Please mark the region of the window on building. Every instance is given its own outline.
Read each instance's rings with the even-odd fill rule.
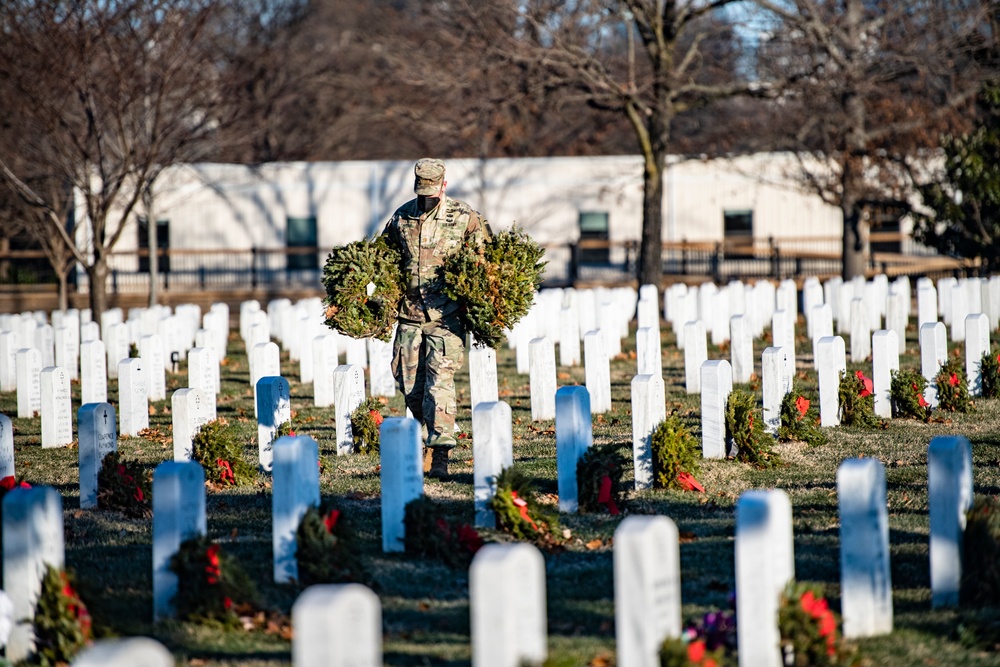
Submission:
[[[902,253],[903,249],[901,230],[901,219],[905,212],[898,206],[888,204],[874,206],[869,210],[871,220],[870,247],[870,252],[897,253]]]
[[[609,216],[607,212],[591,211],[579,213],[580,241],[602,241],[607,242],[609,238]],[[588,248],[580,248],[580,262],[585,263],[592,263],[607,264],[610,260],[609,248],[605,245],[604,247]]]
[[[287,217],[286,247],[290,249],[297,248],[316,248],[318,244],[317,225],[317,217]],[[302,254],[287,254],[287,269],[292,270],[318,270],[318,257],[316,251]]]
[[[753,235],[753,210],[729,210],[724,212],[724,237],[727,239],[752,239]]]
[[[169,219],[158,219],[156,223],[156,246],[159,251],[169,250],[170,246],[169,239]],[[140,249],[145,249],[149,247],[149,225],[146,217],[140,215],[137,226],[138,234],[137,242]],[[170,272],[170,256],[165,253],[158,257],[158,269],[160,273]],[[150,269],[149,255],[139,255],[139,273],[148,273]]]

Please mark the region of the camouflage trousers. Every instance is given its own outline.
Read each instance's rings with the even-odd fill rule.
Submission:
[[[393,344],[392,372],[411,414],[426,427],[428,446],[454,447],[457,443],[454,434],[457,407],[454,375],[462,366],[464,358],[464,333],[457,316],[450,316],[437,321],[421,323],[400,320]]]

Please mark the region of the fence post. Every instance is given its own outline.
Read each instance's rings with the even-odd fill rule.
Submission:
[[[118,291],[118,269],[112,269],[112,293],[117,295]]]
[[[680,271],[681,275],[688,275],[688,263],[689,259],[688,254],[688,247],[686,238],[681,240],[681,264]]]
[[[579,278],[579,273],[580,251],[578,242],[569,244],[570,254],[570,260],[568,270],[569,283],[574,286]]]
[[[258,251],[255,246],[251,248],[251,282],[252,288],[256,289],[258,285],[257,263]]]
[[[200,289],[204,291],[206,287],[206,270],[203,264],[199,265],[198,272]]]
[[[770,236],[768,240],[772,257],[772,273],[776,280],[781,280],[780,249],[774,237]]]
[[[721,283],[722,278],[721,274],[722,252],[722,242],[716,242],[712,259],[711,271],[714,279],[717,283]]]

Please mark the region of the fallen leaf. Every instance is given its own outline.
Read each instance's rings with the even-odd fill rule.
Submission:
[[[694,541],[698,538],[695,533],[688,531],[679,531],[679,543],[689,543]]]
[[[585,543],[585,547],[589,550],[595,550],[601,548],[603,545],[603,541],[598,538]]]

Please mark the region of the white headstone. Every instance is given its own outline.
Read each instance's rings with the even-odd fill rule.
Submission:
[[[313,383],[314,405],[323,408],[333,406],[335,402],[335,394],[334,373],[338,365],[338,349],[336,336],[329,334],[324,334],[312,339]]]
[[[15,464],[13,444],[13,427],[10,418],[0,413],[0,479],[15,476]]]
[[[71,380],[78,379],[78,343],[73,336],[69,327],[63,326],[55,329],[55,335],[54,339],[55,343],[55,365],[67,369]]]
[[[300,436],[285,436],[278,439],[273,446],[272,538],[274,579],[276,583],[287,583],[298,579],[298,573],[296,532],[303,516],[310,507],[320,507],[318,444],[311,436]]]
[[[794,378],[796,368],[795,325],[794,319],[788,311],[776,310],[772,317],[772,346],[785,348],[787,352],[785,375],[789,382]]]
[[[846,372],[847,367],[844,340],[840,337],[827,336],[818,341],[817,350],[818,383],[819,387],[820,413],[820,426],[840,426],[839,403],[839,388],[841,376]]]
[[[256,409],[256,388],[260,378],[281,376],[280,361],[280,350],[277,344],[268,341],[256,344],[251,350],[251,362],[250,366],[251,374],[251,386],[255,388],[255,411]]]
[[[918,329],[925,324],[936,322],[938,320],[937,305],[937,292],[933,284],[928,280],[925,284],[918,281],[917,292],[918,316]]]
[[[72,404],[68,370],[58,367],[47,367],[41,371],[39,377],[41,397],[41,442],[44,449],[71,445],[73,440]]]
[[[129,637],[120,639],[105,639],[99,640],[81,650],[74,658],[71,667],[174,667],[175,661],[169,650],[156,640],[146,637]]]
[[[214,348],[210,346],[206,347],[196,347],[191,349],[188,354],[188,388],[199,389],[205,394],[206,399],[215,404],[217,395],[220,389],[221,382],[219,361]]]
[[[421,429],[420,424],[416,419],[387,417],[380,428],[381,482],[381,493],[382,548],[384,552],[404,552],[405,525],[404,520],[406,505],[423,494],[422,454]]]
[[[869,332],[882,329],[882,316],[886,303],[885,299],[886,295],[882,291],[882,286],[874,282],[866,283],[863,295],[864,308],[863,311],[866,317]],[[854,318],[852,313],[852,328],[854,325]]]
[[[815,312],[813,312],[810,321],[812,336],[814,363],[814,369],[818,367],[818,342],[822,337],[833,337],[833,331],[831,311],[828,303],[815,307]]]
[[[965,362],[968,387],[970,396],[982,396],[982,378],[981,361],[984,354],[990,352],[990,327],[988,315],[982,313],[967,315],[965,323]]]
[[[496,491],[496,478],[502,471],[513,464],[513,449],[511,408],[507,403],[498,401],[477,403],[473,409],[473,440],[475,525],[479,527],[494,528],[496,524],[495,515],[489,508],[489,504]]]
[[[634,475],[634,485],[637,490],[652,488],[654,481],[651,442],[652,431],[666,418],[665,391],[663,379],[659,374],[636,375],[631,382],[632,414],[632,432]]]
[[[336,433],[337,455],[348,455],[354,452],[353,433],[351,425],[351,415],[365,400],[364,370],[359,366],[347,364],[336,367],[334,372]]]
[[[865,302],[860,299],[854,299],[851,303],[852,314],[851,319],[851,361],[856,364],[865,362],[871,354],[871,349],[869,324],[866,317]]]
[[[789,581],[794,578],[794,552],[791,505],[788,496],[782,489],[745,491],[739,498],[736,507],[735,563],[736,575],[736,612],[741,624],[737,636],[739,666],[744,667],[779,667],[784,664],[779,644],[778,615],[779,596]]]
[[[593,414],[601,414],[610,410],[612,406],[610,383],[610,364],[606,345],[601,332],[596,330],[588,332],[584,335],[585,373],[585,384],[590,396],[591,410]]]
[[[754,372],[753,347],[751,328],[749,318],[744,315],[736,315],[730,319],[731,334],[730,338],[731,344],[731,351],[733,382],[743,384],[749,383]]]
[[[764,350],[761,361],[762,371],[763,418],[766,431],[771,434],[777,433],[780,423],[780,416],[781,404],[784,398],[791,390],[791,385],[786,380],[785,372],[786,368],[786,347],[769,347]]]
[[[104,402],[83,405],[78,411],[79,439],[79,460],[80,508],[85,509],[97,508],[98,476],[106,455],[117,450],[117,435],[116,412],[111,404]]]
[[[106,329],[102,328],[106,333],[103,339],[105,344],[107,355],[107,377],[110,379],[118,378],[119,364],[122,360],[129,358],[129,342],[128,327],[123,323],[120,322],[109,325]]]
[[[556,372],[554,347],[551,340],[547,338],[536,338],[529,343],[530,367],[530,393],[531,417],[533,421],[555,419]]]
[[[837,484],[840,518],[840,554],[843,633],[848,638],[872,636],[891,633],[893,626],[893,613],[885,468],[879,460],[870,458],[852,458],[844,461],[838,469]]]
[[[574,299],[572,307],[564,307],[561,312],[559,334],[560,366],[578,366],[581,360],[580,340],[579,317],[577,311],[577,306]]]
[[[637,374],[662,375],[661,343],[659,329],[650,327],[640,327],[636,333]]]
[[[364,339],[345,338],[345,359],[346,365],[353,365],[363,369],[367,367],[367,345]]]
[[[144,366],[145,362],[140,358],[126,358],[120,362],[118,367],[120,435],[127,436],[134,436],[149,426],[149,410],[147,394],[147,374]]]
[[[105,345],[99,338],[80,343],[80,363],[81,369],[80,376],[81,398],[82,404],[107,402],[107,374]]]
[[[54,334],[54,328],[48,324],[44,324],[37,327],[35,331],[35,346],[41,351],[43,366],[47,367],[55,365]]]
[[[897,349],[900,354],[905,353],[905,340],[908,317],[907,307],[909,300],[909,293],[901,286],[896,286],[890,291],[887,303],[886,324],[886,328],[895,331],[897,338]]]
[[[16,352],[17,398],[17,418],[33,418],[41,409],[41,396],[40,375],[42,368],[42,362],[41,353],[35,348],[22,348]]]
[[[630,516],[620,523],[614,534],[614,591],[617,664],[641,667],[660,667],[659,650],[665,638],[680,638],[682,627],[680,561],[678,530],[675,523],[666,516]]]
[[[711,326],[711,341],[713,345],[720,346],[725,342],[729,340],[730,332],[730,318],[728,288],[724,287],[712,296],[710,310],[707,315],[702,314],[702,318],[707,320]]]
[[[378,396],[391,397],[396,395],[396,383],[391,366],[393,354],[393,345],[377,339],[367,339],[369,363],[370,391],[371,396]]]
[[[794,320],[798,315],[798,298],[797,287],[795,281],[790,279],[784,279],[779,285],[776,292],[776,309],[785,311]]]
[[[7,392],[16,390],[16,353],[19,348],[18,341],[18,335],[16,331],[5,331],[0,333],[0,391]]]
[[[929,403],[931,408],[936,408],[938,404],[938,394],[935,379],[941,367],[947,360],[947,335],[944,323],[936,322],[923,325],[919,331],[919,338],[921,365],[921,373],[928,382],[924,394],[925,400]]]
[[[469,595],[471,622],[472,667],[520,667],[525,664],[542,664],[547,656],[546,588],[544,559],[536,547],[525,543],[503,544],[492,543],[484,546],[476,553],[469,571]]]
[[[966,526],[966,514],[973,502],[973,479],[971,445],[965,436],[936,436],[931,440],[928,450],[928,490],[930,533],[930,571],[932,607],[958,606],[962,574],[962,551],[964,531]]]
[[[36,486],[31,488],[14,488],[4,496],[2,512],[4,590],[14,607],[13,619],[32,619],[47,565],[62,569],[64,562],[64,533],[61,496],[54,487]],[[6,644],[6,658],[13,663],[26,659],[34,650],[34,635],[31,623],[16,622]]]
[[[592,444],[592,428],[590,395],[587,388],[579,386],[565,386],[556,391],[556,454],[559,506],[561,512],[576,513],[578,506],[577,464]]]
[[[191,460],[193,452],[193,439],[204,424],[216,419],[216,406],[210,395],[200,389],[190,388],[183,388],[175,391],[172,395],[171,401],[173,444],[173,460],[178,461],[184,461]]]
[[[287,380],[280,376],[269,376],[259,379],[256,386],[257,421],[258,425],[258,451],[260,468],[266,472],[271,472],[273,457],[272,443],[276,430],[283,424],[291,420],[291,413],[289,387]]]
[[[139,354],[144,363],[147,374],[147,385],[148,399],[152,401],[166,400],[165,364],[164,357],[164,342],[162,337],[156,334],[140,337],[139,344]]]
[[[872,333],[872,350],[874,413],[883,418],[892,418],[892,409],[890,392],[892,375],[893,371],[899,371],[899,355],[896,332],[892,330],[881,330]]]
[[[311,586],[301,593],[292,607],[293,638],[292,643],[292,667],[383,667],[381,607],[379,597],[364,585],[352,583],[316,585]]]
[[[960,342],[964,341],[965,328],[964,326],[965,318],[970,312],[968,300],[968,291],[964,283],[953,283],[950,291],[949,304],[951,315],[949,322],[951,329],[951,339],[956,342]]]
[[[701,365],[701,404],[703,457],[721,459],[727,456],[726,427],[725,417],[727,401],[732,389],[732,368],[726,360],[710,360]]]
[[[685,378],[686,394],[697,394],[701,392],[701,366],[707,359],[707,336],[703,321],[697,320],[683,325],[686,344],[684,349],[685,361]]]
[[[485,403],[492,403],[499,400],[498,391],[498,381],[496,359],[496,350],[484,345],[474,344],[469,347],[469,364],[471,407],[474,413],[476,406]]]
[[[178,552],[182,542],[207,533],[205,501],[205,481],[203,469],[197,462],[189,461],[183,462],[167,461],[158,465],[154,471],[152,490],[153,517],[152,522],[153,612],[154,621],[172,616],[174,612],[173,599],[178,591],[178,577],[170,570],[170,560]]]
[[[824,295],[822,287],[817,278],[813,277],[809,277],[803,282],[802,299],[803,306],[802,311],[806,316],[807,320],[807,332],[811,337],[815,339],[814,324],[815,308],[824,304]],[[832,325],[832,306],[831,308],[831,327]]]

